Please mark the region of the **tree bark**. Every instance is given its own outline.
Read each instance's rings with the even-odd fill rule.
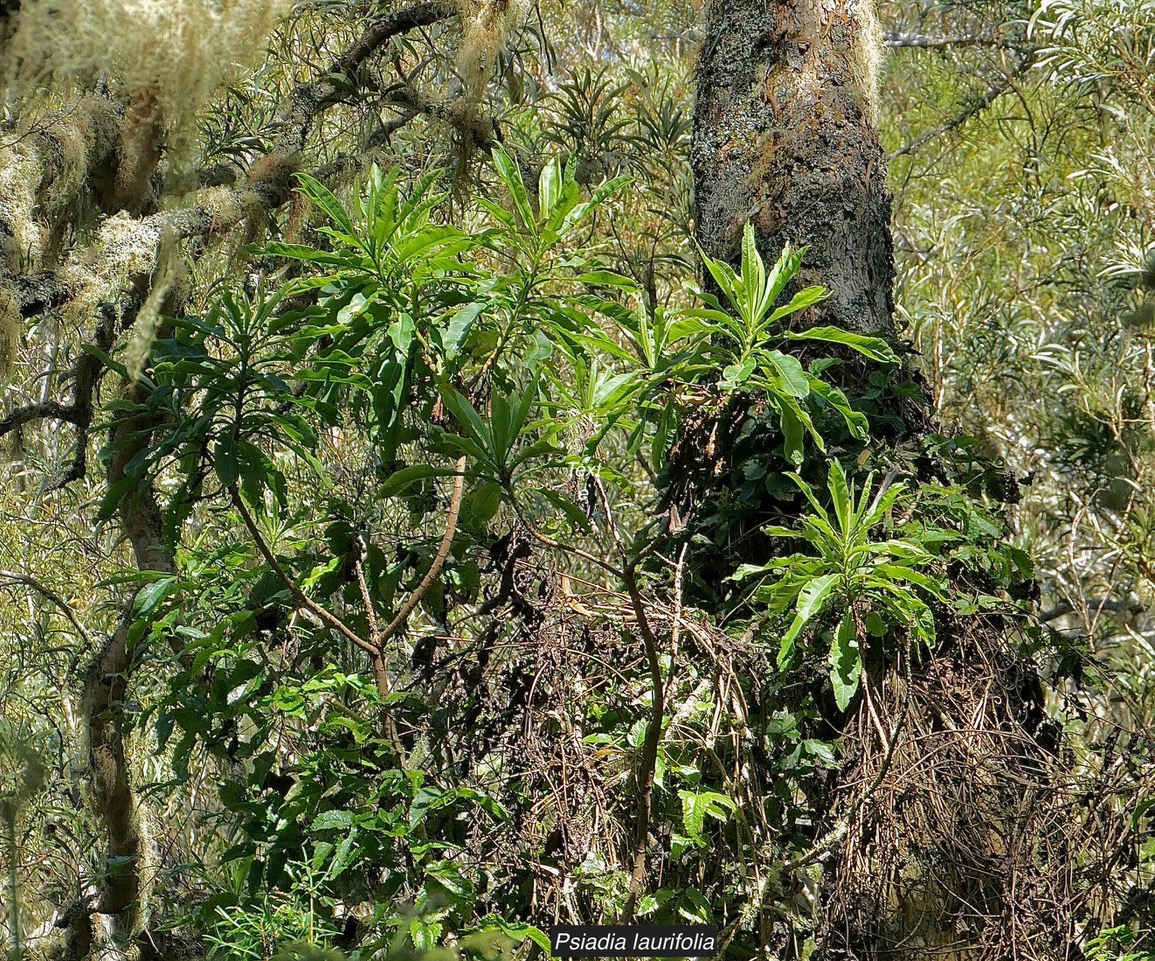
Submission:
[[[814,320],[863,333],[893,335],[892,289],[894,273],[885,159],[873,123],[878,42],[872,0],[714,0],[707,6],[705,39],[699,67],[692,156],[699,242],[709,255],[736,263],[745,222],[753,222],[764,257],[776,259],[785,242],[809,247],[803,265],[802,284],[821,283],[830,290],[831,298],[819,307]]]
[[[149,850],[138,800],[131,784],[131,760],[126,746],[131,722],[124,712],[131,678],[134,597],[127,602],[122,618],[90,665],[85,683],[83,712],[87,727],[92,808],[104,831],[109,870],[99,891],[69,926],[72,943],[68,952],[81,959],[98,947],[106,958],[128,957],[127,950],[147,920],[143,872]],[[164,545],[160,510],[150,484],[146,483],[123,497],[117,511],[121,527],[130,544],[138,570],[173,574],[176,565]],[[110,438],[114,447],[106,479],[110,487],[126,480],[128,463],[151,442],[151,424],[130,416],[115,423]],[[129,387],[129,399],[139,403],[144,399],[144,388]],[[100,921],[94,931],[86,914],[93,912]]]

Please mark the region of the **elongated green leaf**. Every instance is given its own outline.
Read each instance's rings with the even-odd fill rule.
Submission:
[[[519,168],[502,148],[496,146],[493,151],[493,159],[496,170],[508,189],[523,225],[535,231],[537,222],[534,212],[530,205],[526,188]]]
[[[536,402],[539,385],[539,379],[535,376],[520,395],[516,396],[509,412],[509,429],[508,442],[511,446],[516,442],[523,430],[528,417]]]
[[[781,640],[777,661],[777,666],[781,669],[786,668],[793,659],[795,648],[796,640],[806,622],[796,614]]]
[[[411,486],[419,481],[432,478],[453,476],[457,473],[451,468],[442,468],[426,464],[419,464],[410,466],[394,472],[383,482],[379,489],[381,496],[390,497],[398,495]]]
[[[739,292],[739,278],[731,266],[723,261],[716,260],[702,252],[701,256],[703,263],[714,280],[732,306],[737,307],[741,299]]]
[[[808,248],[795,249],[788,241],[775,264],[771,269],[766,283],[764,295],[767,307],[775,302],[789,283],[797,274],[800,268],[802,258]]]
[[[784,452],[789,462],[796,466],[800,466],[804,458],[804,448],[803,444],[805,433],[803,414],[796,401],[785,397],[778,407],[781,425],[784,437]]]
[[[836,702],[840,710],[846,710],[858,689],[862,671],[862,660],[855,622],[852,614],[848,611],[843,617],[835,633],[830,651],[830,675]]]
[[[890,346],[881,338],[862,335],[831,326],[817,326],[801,331],[781,331],[776,335],[795,341],[817,341],[844,345],[873,360],[889,364],[898,363],[899,359]]]
[[[442,336],[442,342],[446,359],[451,360],[456,358],[467,341],[475,321],[482,313],[487,305],[484,301],[476,301],[467,304],[456,311],[451,318],[449,323]]]
[[[748,221],[744,227],[741,251],[741,287],[742,303],[738,305],[747,323],[748,333],[752,333],[769,304],[765,299],[766,289],[766,275],[765,266],[757,247],[753,225]]]
[[[594,189],[588,201],[573,206],[565,215],[557,229],[559,236],[563,236],[583,221],[588,214],[599,206],[607,199],[633,182],[633,178],[626,176],[622,176],[610,180]],[[576,200],[577,186],[572,180],[567,183],[567,189],[572,191]]]
[[[297,173],[300,192],[304,193],[331,221],[339,226],[342,231],[351,237],[355,237],[357,232],[345,208],[334,194],[319,181],[305,173]]]
[[[904,565],[882,563],[875,566],[877,573],[897,582],[909,582],[937,597],[945,597],[945,585],[939,578]]]
[[[827,299],[829,293],[822,287],[810,287],[796,293],[787,304],[774,310],[767,319],[767,325],[772,324],[791,315]]]
[[[154,581],[142,587],[133,600],[133,615],[137,618],[143,619],[151,616],[167,596],[173,592],[181,585],[176,577],[169,576]]]
[[[94,344],[88,343],[83,343],[79,345],[81,350],[95,357],[109,369],[114,371],[122,377],[126,379],[132,379],[125,365],[112,359],[108,354]]]
[[[238,477],[237,445],[234,438],[231,434],[219,438],[214,446],[212,462],[215,471],[222,484],[226,488],[231,488],[236,484]]]
[[[551,489],[546,488],[540,490],[540,494],[551,504],[564,515],[571,528],[585,532],[589,532],[592,528],[589,518],[584,510],[567,497],[560,493]]]
[[[776,525],[765,525],[762,529],[763,533],[770,537],[793,538],[799,538],[803,536],[801,532],[790,528]]]
[[[797,359],[773,349],[762,356],[763,362],[767,369],[775,373],[782,390],[792,396],[800,399],[806,397],[810,391],[810,379]]]
[[[793,472],[789,472],[785,475],[792,480],[800,490],[812,506],[817,516],[829,522],[829,515],[825,508],[816,496],[812,487],[797,474]]]
[[[805,623],[812,619],[823,610],[840,578],[840,574],[832,573],[810,580],[799,594],[797,605],[797,614]]]
[[[543,165],[539,178],[539,208],[540,218],[543,222],[549,219],[559,198],[562,184],[562,172],[557,158],[553,157]]]
[[[898,498],[905,489],[905,484],[901,482],[895,482],[886,487],[882,488],[875,496],[864,519],[864,524],[868,527],[873,527],[883,520]]]
[[[492,446],[492,438],[490,430],[467,398],[453,387],[447,387],[440,392],[444,404],[477,447],[489,451]]]
[[[844,470],[839,460],[833,460],[829,466],[827,482],[836,516],[838,520],[841,531],[844,536],[850,535],[854,526],[854,507],[853,494],[849,488]]]
[[[630,292],[638,292],[640,288],[637,282],[623,275],[607,270],[594,270],[584,273],[575,279],[579,282],[600,286],[612,286]]]

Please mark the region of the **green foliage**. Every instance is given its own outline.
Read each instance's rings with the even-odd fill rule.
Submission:
[[[1136,949],[1132,947],[1136,941],[1135,933],[1125,925],[1104,930],[1088,940],[1086,954],[1088,961],[1150,961],[1155,955],[1151,950]]]
[[[777,664],[783,669],[796,661],[796,642],[805,627],[832,611],[843,612],[831,637],[829,652],[830,677],[839,708],[845,709],[859,687],[866,635],[882,639],[899,632],[919,644],[932,645],[936,637],[932,604],[947,599],[947,582],[928,547],[942,540],[929,531],[909,525],[879,539],[873,533],[888,521],[906,486],[889,478],[875,489],[872,475],[867,477],[857,495],[838,460],[831,462],[827,479],[828,507],[811,486],[795,474],[789,475],[803,492],[814,513],[801,517],[801,528],[767,527],[770,536],[803,540],[814,553],[776,558],[764,565],[746,565],[736,573],[739,580],[757,579],[754,598],[777,616],[794,609],[791,621],[781,638]]]
[[[1142,163],[1151,139],[1149,10],[1094,0],[1018,4],[883,4],[884,28],[914,24],[928,48],[895,46],[882,109],[900,230],[898,302],[948,436],[924,435],[923,395],[886,340],[807,324],[824,291],[798,285],[804,249],[765,259],[748,224],[737,265],[695,255],[690,163],[692,65],[674,57],[697,24],[697,5],[675,1],[624,8],[543,5],[492,54],[494,72],[466,104],[446,87],[461,26],[454,18],[393,39],[351,73],[302,88],[302,64],[330,64],[342,38],[389,11],[338,0],[304,7],[274,38],[279,54],[204,111],[196,172],[165,161],[135,216],[101,220],[106,163],[52,155],[78,184],[76,211],[41,204],[58,172],[36,166],[26,191],[0,211],[22,270],[25,238],[43,235],[93,300],[81,314],[102,332],[88,345],[45,312],[23,332],[8,397],[61,395],[83,472],[89,413],[106,468],[131,451],[119,483],[20,500],[29,476],[69,455],[24,422],[4,498],[9,563],[60,569],[54,590],[25,590],[6,609],[2,707],[27,723],[0,767],[0,812],[8,821],[8,931],[43,931],[108,866],[149,878],[150,936],[175,932],[215,958],[520,959],[548,949],[543,918],[614,922],[636,894],[635,917],[653,923],[702,922],[726,929],[729,957],[809,957],[834,860],[820,870],[811,857],[833,817],[831,783],[860,761],[833,737],[868,674],[959,657],[961,617],[1002,627],[1054,676],[1037,701],[1076,740],[1071,779],[1091,771],[1105,724],[1133,739],[1101,773],[1151,767],[1141,723],[1155,702],[1145,607],[1154,550],[1150,225],[1155,203]],[[100,252],[84,244],[115,219],[145,261],[155,225],[170,216],[184,230],[214,220],[203,239],[182,238],[192,282],[175,284],[142,376],[131,379],[116,333],[161,285],[148,266],[99,304]],[[101,818],[80,817],[88,685],[113,692],[97,718],[124,726],[129,775],[158,865],[107,852]],[[280,116],[306,90],[333,89],[282,171],[293,211],[266,205],[256,160],[300,129]],[[157,505],[173,571],[127,571],[121,518]],[[1104,920],[1134,909],[1150,857],[1111,861],[1112,894],[1093,901]],[[125,616],[131,623],[124,670],[92,682],[78,665]],[[1145,960],[1143,935],[1115,926],[1074,947],[1093,959]],[[1014,603],[1039,593],[1028,547],[1059,632],[1029,625]],[[1129,665],[1108,698],[1079,684],[1107,662]],[[21,311],[38,310],[32,277],[19,279]],[[648,871],[639,888],[630,874],[639,835]],[[1080,896],[1092,855],[1067,864]],[[1101,816],[1130,789],[1122,773]],[[199,176],[227,186],[185,195]],[[491,162],[473,147],[498,140]]]
[[[311,243],[270,243],[263,252],[289,268],[281,286],[244,296],[224,290],[203,315],[177,318],[154,346],[148,396],[141,410],[121,406],[143,423],[162,412],[172,427],[133,464],[133,480],[179,477],[166,519],[174,540],[205,497],[221,503],[217,532],[181,554],[179,574],[145,586],[135,612],[151,639],[182,645],[180,668],[153,711],[160,748],[173,750],[178,777],[190,778],[197,753],[239,773],[226,778],[218,800],[232,840],[218,855],[227,877],[194,911],[217,951],[262,959],[297,942],[332,946],[341,932],[343,904],[371,904],[364,943],[382,949],[399,937],[417,951],[438,949],[496,916],[507,926],[525,919],[526,894],[552,855],[518,833],[526,802],[544,785],[496,748],[520,709],[500,707],[480,654],[462,649],[461,691],[451,673],[437,683],[452,697],[425,690],[420,634],[435,640],[452,620],[465,643],[490,649],[504,629],[478,613],[519,589],[494,550],[514,521],[544,548],[585,564],[598,557],[619,596],[629,589],[625,573],[650,553],[677,550],[677,540],[651,521],[670,447],[699,406],[740,396],[768,406],[791,461],[824,446],[813,412],[829,409],[861,437],[868,425],[841,392],[787,351],[794,342],[848,349],[872,361],[895,362],[885,342],[832,329],[792,332],[782,322],[823,297],[812,287],[782,302],[802,259],[789,249],[768,272],[748,230],[740,270],[708,261],[730,308],[703,294],[706,306],[650,307],[634,282],[606,268],[589,231],[599,211],[627,186],[621,177],[582,193],[574,162],[547,161],[531,189],[517,163],[497,149],[493,166],[507,203],[480,197],[477,229],[468,232],[438,219],[448,201],[429,176],[407,187],[398,172],[370,171],[346,204],[317,181],[301,176],[299,190],[326,219]],[[653,819],[668,825],[671,868],[664,886],[638,901],[639,916],[654,920],[715,918],[700,877],[708,870],[716,895],[736,883],[722,870],[736,843],[753,844],[731,785],[694,757],[715,708],[684,689],[678,723],[654,759]],[[631,783],[647,745],[649,686],[613,678],[575,702],[585,748],[616,760],[615,786]],[[596,919],[622,911],[630,880],[602,846],[579,871],[579,891]],[[334,652],[334,638],[370,638],[414,590],[419,596],[407,630],[381,642],[388,687],[355,667],[361,651]],[[424,594],[418,584],[440,544],[445,479],[459,476],[464,462],[460,514],[443,572]],[[828,746],[780,727],[781,749],[799,778],[834,761]],[[876,589],[875,580],[917,568],[911,558],[876,554],[870,576],[854,572],[838,590],[846,596]],[[879,612],[897,624],[926,620],[916,594],[878,600]],[[365,450],[361,466],[342,464],[324,439],[349,432]],[[522,596],[512,637],[558,614]],[[858,520],[850,535],[856,546],[893,502],[898,486]],[[450,759],[474,750],[460,740],[463,723],[488,739],[462,775]],[[255,512],[253,548],[234,539],[241,504]],[[300,593],[331,615],[302,619]],[[294,646],[293,659],[271,655],[269,640]],[[641,589],[660,592],[667,576],[648,573]],[[513,902],[494,900],[495,885],[521,892]],[[422,732],[415,740],[397,739],[396,729]],[[516,678],[518,656],[501,656]],[[541,939],[530,927],[509,935]]]
[[[734,313],[727,313],[710,293],[700,295],[710,306],[686,312],[691,316],[711,322],[719,348],[712,358],[723,368],[719,387],[725,392],[743,391],[766,398],[778,414],[785,439],[785,454],[794,465],[803,462],[803,433],[807,433],[821,450],[825,445],[802,401],[813,393],[841,414],[851,435],[861,441],[867,437],[866,417],[853,409],[843,392],[802,367],[799,359],[769,345],[779,341],[810,341],[842,345],[876,362],[897,363],[897,357],[883,340],[829,327],[811,327],[797,332],[782,328],[781,321],[821,301],[826,295],[820,287],[809,287],[794,294],[787,304],[776,306],[781,295],[797,275],[804,252],[787,247],[769,273],[759,253],[752,225],[745,225],[739,271],[702,253],[704,264]]]

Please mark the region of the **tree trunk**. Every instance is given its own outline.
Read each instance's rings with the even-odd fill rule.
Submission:
[[[71,910],[74,919],[67,925],[70,941],[64,955],[80,958],[99,957],[114,961],[131,956],[132,943],[147,922],[146,860],[150,852],[141,821],[143,814],[131,782],[131,764],[127,743],[131,725],[125,711],[132,671],[133,598],[127,602],[122,618],[92,662],[85,681],[84,706],[89,752],[90,804],[105,834],[108,872],[97,894]],[[176,565],[164,546],[160,511],[150,484],[145,483],[124,496],[118,508],[119,520],[139,570],[172,574]],[[128,463],[151,442],[151,425],[129,416],[114,424],[110,438],[115,449],[110,459],[107,480],[110,487],[126,480]],[[129,400],[143,402],[144,388],[129,388]]]
[[[938,644],[915,658],[897,637],[887,662],[860,630],[865,667],[859,703],[836,721],[848,747],[833,810],[812,812],[827,825],[795,866],[823,864],[819,958],[956,958],[1055,957],[1072,935],[1070,905],[1058,908],[1048,869],[1037,860],[1057,805],[1052,757],[1041,750],[1022,720],[1032,710],[1041,718],[1041,688],[1032,667],[1018,659],[996,616],[964,623],[940,611]],[[894,273],[885,159],[874,127],[876,62],[878,46],[872,0],[713,0],[707,4],[704,47],[699,68],[692,155],[699,241],[706,252],[737,265],[744,224],[753,222],[763,258],[773,262],[786,242],[807,247],[801,283],[825,285],[832,296],[812,311],[808,321],[886,337],[894,336],[892,288]],[[894,394],[880,413],[900,416],[912,441],[928,432],[924,414],[906,409]],[[1015,887],[1030,875],[1031,892]]]
[[[774,260],[786,242],[809,247],[803,266],[802,283],[822,283],[832,292],[814,320],[864,333],[893,334],[893,260],[885,160],[873,124],[878,43],[872,0],[715,0],[707,6],[705,42],[699,66],[692,160],[696,195],[698,241],[711,256],[735,262],[744,225],[753,222],[764,255]]]

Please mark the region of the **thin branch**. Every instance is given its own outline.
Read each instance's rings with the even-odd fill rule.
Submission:
[[[1002,95],[1013,88],[1014,80],[1023,74],[1033,62],[1030,57],[1024,57],[1009,74],[992,83],[984,93],[967,104],[959,114],[915,139],[910,143],[889,155],[890,160],[913,153],[930,141],[942,135],[958,129],[974,117],[989,107]]]
[[[0,578],[13,584],[18,583],[30,587],[39,593],[57,607],[89,646],[95,646],[93,640],[79,621],[71,607],[65,600],[33,576],[11,571],[0,571]]]
[[[516,516],[528,533],[547,548],[564,552],[583,559],[619,579],[624,580],[626,576],[625,572],[618,569],[608,562],[578,547],[564,544],[542,532],[526,517],[516,499],[512,498],[510,502]]]
[[[359,534],[356,539],[359,550],[358,555],[354,562],[355,573],[359,589],[366,612],[371,637],[375,638],[378,633],[378,622],[375,610],[368,587],[364,571],[364,563],[367,558],[368,549],[365,541]]]
[[[358,647],[375,657],[379,653],[373,644],[361,637],[336,616],[307,596],[280,564],[269,548],[235,486],[230,489],[231,499],[241,516],[260,553],[275,575],[290,592],[300,605],[314,614],[335,629]]]
[[[1111,614],[1136,616],[1144,612],[1144,606],[1135,600],[1121,600],[1100,598],[1087,601],[1085,607],[1087,613],[1096,616],[1104,613]],[[1071,602],[1067,600],[1061,600],[1052,608],[1039,614],[1039,620],[1045,623],[1073,613],[1079,613]]]
[[[76,424],[80,424],[80,414],[73,405],[65,405],[55,401],[44,401],[30,404],[17,408],[0,421],[0,437],[34,421],[50,419]]]
[[[637,778],[638,798],[638,812],[629,892],[619,922],[628,924],[632,921],[644,878],[657,756],[660,745],[665,709],[665,680],[663,676],[658,642],[650,627],[645,607],[637,583],[635,566],[631,565],[624,579],[644,646],[652,690],[651,712],[641,755],[641,763]]]
[[[400,630],[439,574],[448,557],[455,534],[463,498],[466,462],[466,458],[463,454],[456,463],[455,468],[456,473],[451,494],[445,532],[431,566],[418,586],[405,601],[394,618],[383,630],[374,634],[373,642],[379,652],[384,644]]]
[[[1001,38],[991,34],[940,36],[893,31],[883,37],[884,46],[895,48],[935,49],[964,46],[997,45],[1003,42]]]
[[[373,54],[392,38],[415,29],[431,25],[455,15],[457,8],[452,4],[434,0],[410,6],[370,23],[359,37],[333,64],[323,78],[298,86],[292,93],[277,125],[282,131],[273,152],[281,154],[294,154],[303,149],[318,113],[338,102],[347,93],[349,84],[355,83],[357,71]],[[342,78],[345,83],[339,83],[333,78]]]

